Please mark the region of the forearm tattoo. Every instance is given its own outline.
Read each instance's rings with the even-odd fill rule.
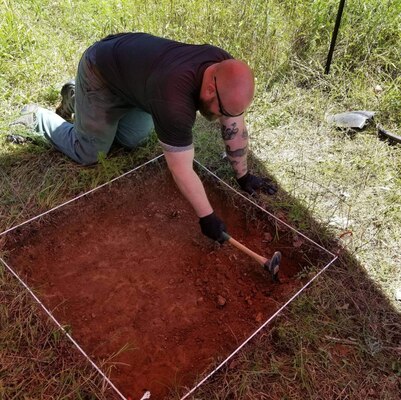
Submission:
[[[237,126],[237,123],[232,123],[230,128],[224,125],[221,126],[221,131],[223,140],[229,140],[233,139],[236,134],[238,133],[239,129]]]
[[[238,161],[233,159],[229,159],[229,161],[237,176],[242,175],[247,172],[247,164],[246,160],[244,160]]]
[[[231,150],[229,145],[226,145],[226,152],[229,157],[242,157],[246,155],[247,153],[247,145],[246,147],[235,150]]]

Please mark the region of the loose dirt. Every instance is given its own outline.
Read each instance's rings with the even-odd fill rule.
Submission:
[[[16,230],[7,236],[8,263],[23,277],[62,324],[70,327],[73,336],[94,360],[109,359],[112,364],[111,379],[124,395],[139,399],[147,389],[155,400],[184,394],[205,373],[229,354],[285,302],[303,283],[294,277],[306,263],[302,248],[294,248],[292,234],[280,233],[278,240],[276,228],[260,215],[251,212],[252,205],[219,190],[214,182],[206,181],[205,186],[216,212],[225,222],[231,235],[255,251],[269,258],[276,249],[283,252],[280,274],[281,284],[275,284],[257,263],[228,244],[221,246],[202,236],[196,215],[177,189],[163,163],[140,170],[37,221]]]

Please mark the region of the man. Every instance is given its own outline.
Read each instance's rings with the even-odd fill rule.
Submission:
[[[123,33],[109,36],[93,45],[85,51],[80,61],[75,84],[71,81],[62,88],[63,101],[57,112],[68,120],[74,108],[71,104],[75,100],[74,125],[51,111],[32,105],[26,107],[19,121],[33,126],[36,131],[42,134],[58,149],[80,164],[87,165],[97,162],[99,153],[107,154],[113,142],[116,141],[129,148],[134,148],[144,142],[154,127],[163,150],[168,167],[179,189],[193,207],[199,219],[202,233],[212,239],[223,243],[225,225],[215,214],[206,194],[202,183],[193,169],[194,150],[192,140],[192,132],[197,110],[210,121],[219,119],[227,155],[241,188],[251,194],[259,188],[272,195],[277,189],[265,180],[250,174],[247,167],[248,132],[244,120],[244,113],[251,103],[254,93],[254,80],[252,71],[244,62],[236,60],[228,53],[221,49],[210,45],[190,45],[142,33]]]

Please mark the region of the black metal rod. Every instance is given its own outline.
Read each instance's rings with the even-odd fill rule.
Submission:
[[[341,21],[343,11],[345,3],[345,0],[340,0],[340,2],[336,20],[335,26],[333,31],[331,43],[327,59],[325,70],[325,74],[329,74],[330,70],[330,66],[332,61],[332,57],[333,55],[337,37]]]

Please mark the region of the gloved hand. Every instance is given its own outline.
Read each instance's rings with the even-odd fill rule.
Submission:
[[[206,236],[213,240],[218,241],[221,245],[226,240],[222,233],[226,231],[226,227],[223,221],[218,218],[214,212],[206,216],[199,219],[200,224],[202,233]]]
[[[272,181],[267,178],[255,176],[248,172],[242,177],[236,180],[240,186],[242,190],[252,195],[256,194],[257,191],[267,194],[272,195],[277,192],[277,187]]]

